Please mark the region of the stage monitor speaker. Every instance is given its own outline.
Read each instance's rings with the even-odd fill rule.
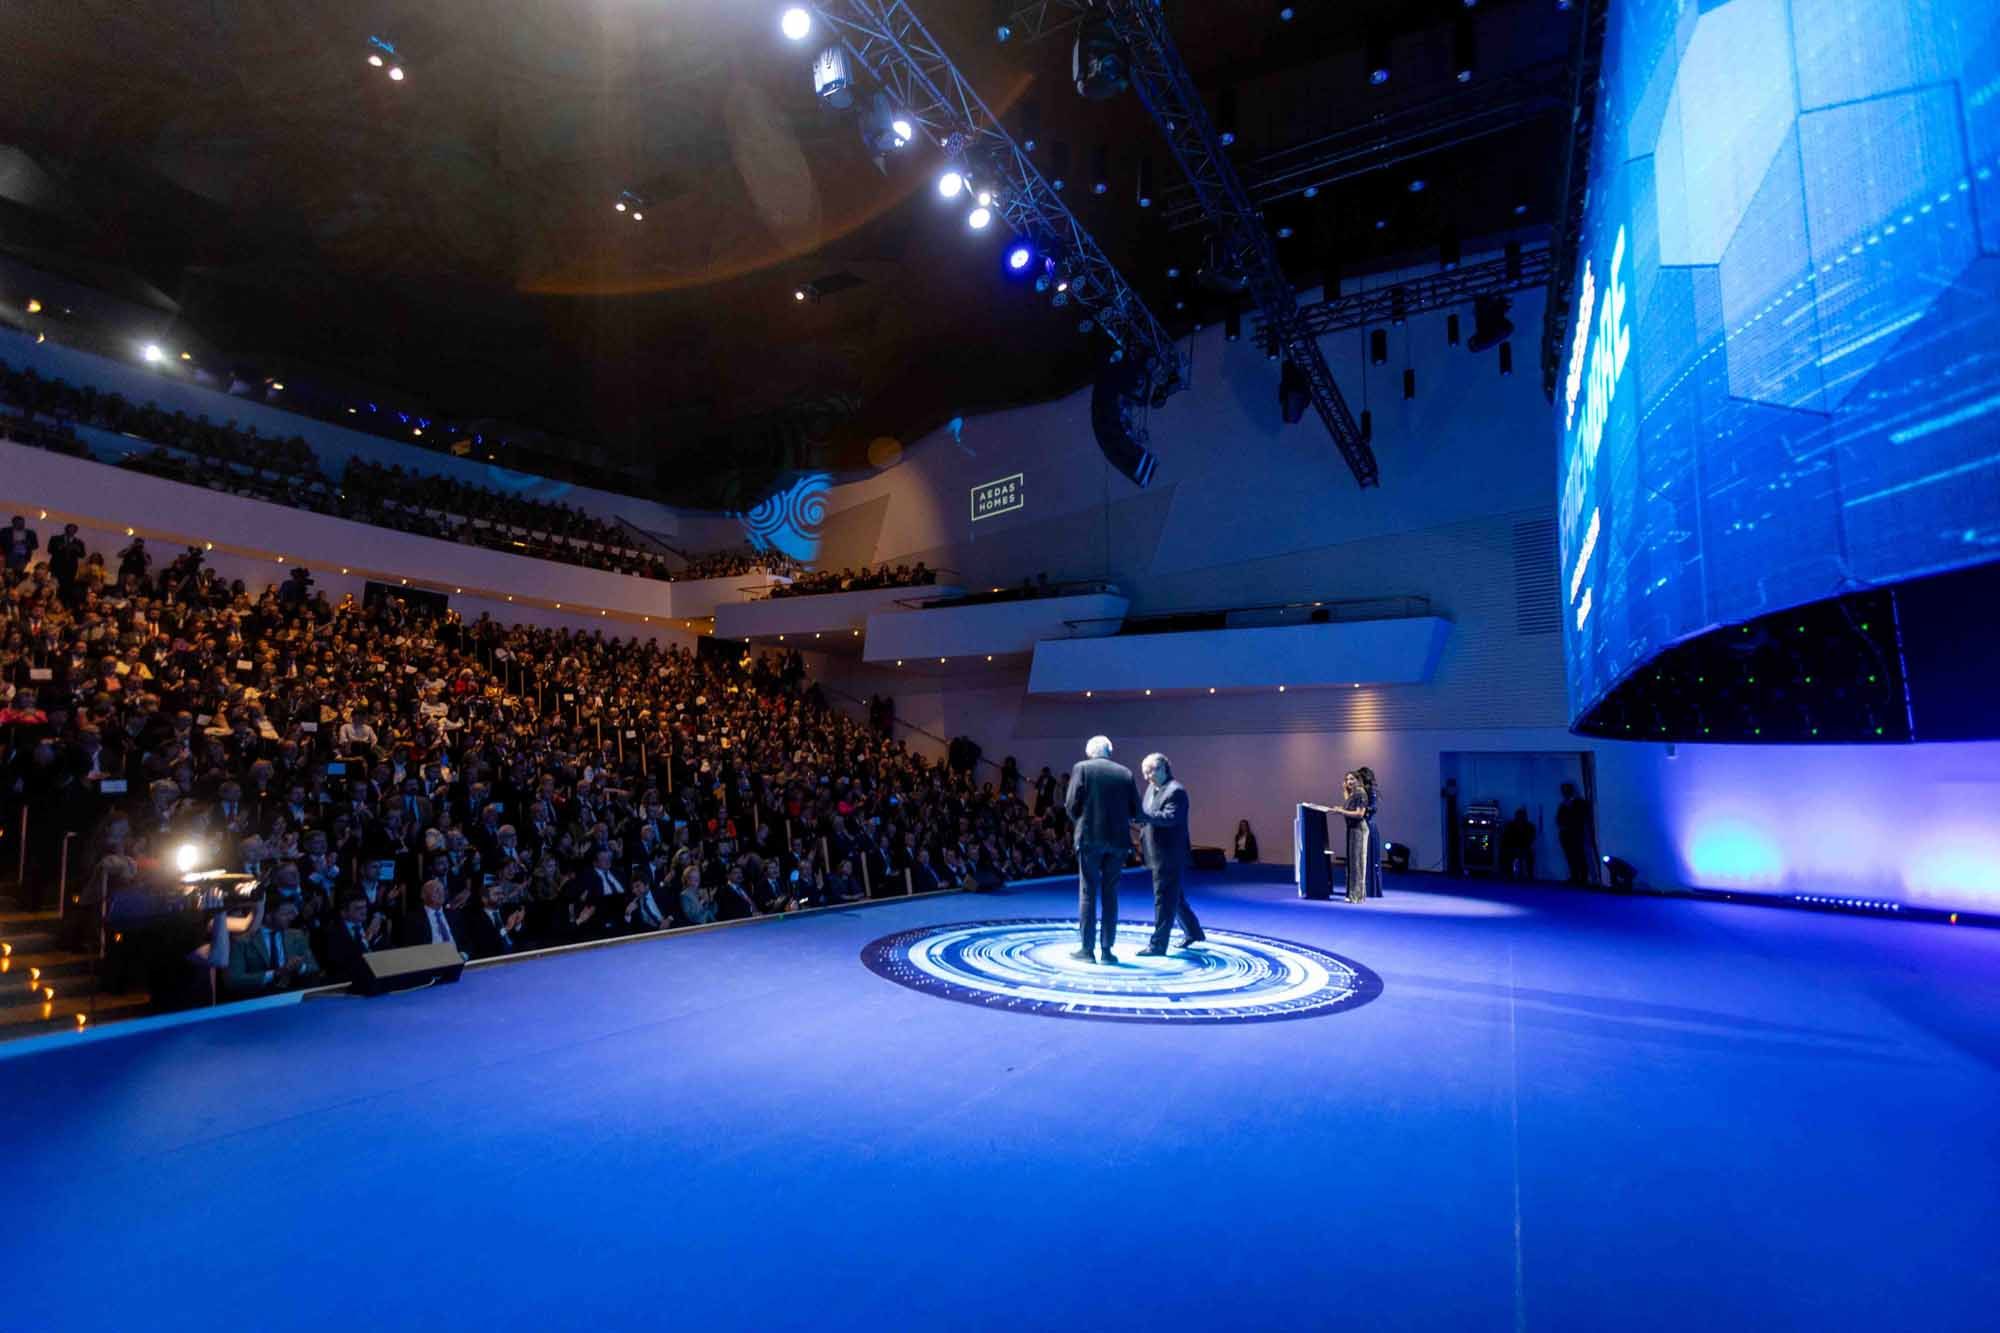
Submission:
[[[1190,858],[1192,866],[1197,869],[1208,870],[1221,870],[1227,866],[1227,857],[1223,848],[1212,846],[1195,846],[1191,848]]]
[[[1107,365],[1097,377],[1091,394],[1091,418],[1093,433],[1102,454],[1113,467],[1143,489],[1151,482],[1157,463],[1155,456],[1144,446],[1148,437],[1142,418],[1150,387],[1150,375],[1130,357]]]
[[[376,995],[435,984],[456,982],[462,973],[464,961],[455,947],[447,942],[420,945],[382,950],[363,955],[361,973],[354,988],[364,995]]]

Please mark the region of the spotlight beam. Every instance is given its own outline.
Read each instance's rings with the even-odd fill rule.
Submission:
[[[822,0],[812,6],[815,18],[826,23],[856,63],[889,92],[911,121],[923,127],[951,161],[964,160],[982,187],[993,189],[993,209],[1013,234],[1038,237],[1045,249],[1052,243],[1070,269],[1070,296],[1119,347],[1155,368],[1154,398],[1186,388],[1188,363],[1184,353],[1083,226],[903,0]]]
[[[1248,289],[1262,313],[1270,344],[1303,373],[1316,411],[1359,486],[1363,489],[1379,484],[1379,469],[1371,448],[1343,398],[1278,259],[1272,237],[1241,182],[1171,36],[1158,0],[1098,0],[1096,8],[1127,47],[1130,84],[1158,126],[1216,235],[1229,267],[1246,275]]]

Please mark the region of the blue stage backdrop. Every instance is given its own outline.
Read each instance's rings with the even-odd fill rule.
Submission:
[[[2000,89],[2000,7],[1987,0],[1622,0],[1611,7],[1575,307],[1555,397],[1562,478],[1560,536],[1571,720],[1664,648],[1709,628],[1866,586],[2000,557]]]

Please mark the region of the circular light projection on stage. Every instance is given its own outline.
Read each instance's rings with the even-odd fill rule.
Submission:
[[[1150,936],[1151,923],[1120,922],[1116,967],[1071,958],[1078,945],[1077,923],[1071,919],[986,921],[922,927],[876,940],[862,949],[862,961],[879,976],[919,992],[984,1007],[1061,1017],[1130,1022],[1241,1023],[1314,1017],[1360,1006],[1381,993],[1381,978],[1358,963],[1310,946],[1230,931],[1210,930],[1194,949],[1173,948],[1166,957],[1136,957]]]

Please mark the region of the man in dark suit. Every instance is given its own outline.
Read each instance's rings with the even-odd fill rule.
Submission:
[[[525,910],[520,904],[507,905],[502,901],[506,885],[496,882],[483,885],[481,906],[461,914],[466,946],[473,959],[494,957],[522,949]]]
[[[1067,812],[1074,825],[1080,878],[1079,907],[1081,947],[1071,955],[1086,962],[1098,958],[1108,965],[1116,965],[1117,885],[1131,842],[1131,824],[1140,818],[1140,804],[1131,771],[1111,759],[1112,742],[1101,734],[1088,740],[1085,759],[1073,766],[1066,803]]]
[[[421,905],[405,916],[398,942],[404,947],[433,943],[448,943],[463,953],[468,950],[460,937],[462,929],[457,913],[446,906],[446,889],[442,880],[434,878],[424,881],[420,889]]]
[[[1184,947],[1192,947],[1206,937],[1185,897],[1183,879],[1190,848],[1188,795],[1183,785],[1173,778],[1168,759],[1156,752],[1143,759],[1140,773],[1146,784],[1141,809],[1143,856],[1152,874],[1155,910],[1154,930],[1148,946],[1139,952],[1145,956],[1163,956],[1167,953],[1171,928],[1177,916],[1185,934]]]
[[[372,907],[364,893],[351,889],[341,897],[339,915],[323,927],[321,953],[329,977],[352,982],[361,979],[363,957],[389,943],[385,919],[378,913],[371,919]]]

